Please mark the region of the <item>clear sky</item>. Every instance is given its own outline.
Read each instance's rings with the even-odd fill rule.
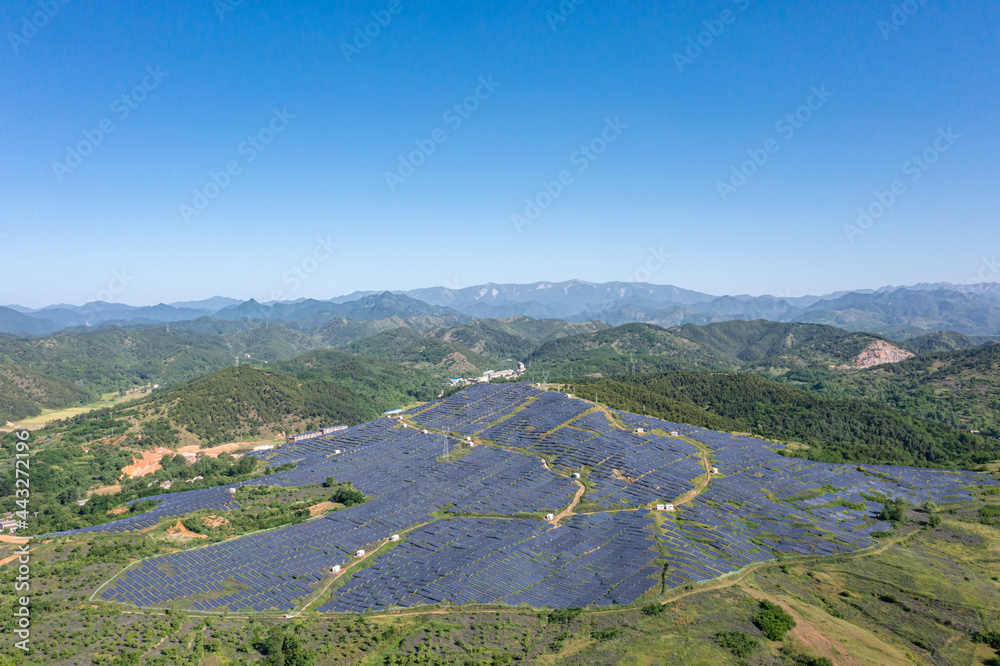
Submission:
[[[102,294],[136,305],[227,295],[240,298],[327,298],[357,290],[581,278],[592,282],[637,278],[719,294],[738,293],[796,295],[927,281],[968,282],[1000,251],[1000,87],[1000,6],[993,2],[886,1],[769,3],[753,0],[626,2],[515,0],[477,2],[198,0],[183,3],[8,0],[0,20],[0,302],[35,306],[92,301]],[[859,221],[859,207],[876,214]]]

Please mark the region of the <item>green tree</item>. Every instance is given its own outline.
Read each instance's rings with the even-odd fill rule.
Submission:
[[[753,622],[764,634],[769,640],[780,641],[786,633],[797,625],[793,617],[780,606],[763,599],[760,603],[760,610],[753,618]]]

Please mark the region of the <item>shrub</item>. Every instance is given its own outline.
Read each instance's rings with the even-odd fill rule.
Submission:
[[[797,655],[792,657],[795,663],[804,666],[834,666],[833,662],[829,659],[825,657],[815,657],[804,655]]]
[[[780,641],[786,633],[796,626],[795,620],[782,607],[765,600],[760,602],[761,609],[753,618],[753,622],[764,634],[769,640]]]
[[[330,502],[339,503],[347,507],[362,503],[366,500],[366,496],[360,491],[347,487],[340,487],[331,497]]]
[[[906,503],[904,498],[898,498],[885,500],[882,511],[877,516],[879,520],[895,523],[905,523],[905,511]]]
[[[722,647],[729,650],[735,657],[742,659],[746,659],[759,647],[759,643],[756,638],[742,632],[736,631],[728,631],[716,634],[715,639],[718,644]]]
[[[611,629],[599,630],[594,631],[590,634],[592,639],[603,642],[611,640],[619,636],[621,629],[616,627]]]
[[[663,613],[665,609],[663,605],[659,603],[652,603],[645,606],[642,611],[645,615],[650,616],[657,616]]]
[[[568,623],[577,617],[582,613],[582,608],[568,608],[564,609],[558,609],[549,613],[549,622],[557,622]]]

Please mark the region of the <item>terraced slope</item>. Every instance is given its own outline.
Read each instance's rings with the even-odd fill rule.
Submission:
[[[412,410],[400,420],[387,418],[264,453],[272,465],[295,463],[294,469],[253,480],[250,485],[304,486],[328,478],[351,483],[371,498],[367,503],[295,525],[141,562],[124,571],[96,592],[104,600],[143,607],[185,607],[203,611],[293,611],[309,606],[324,612],[359,612],[440,604],[521,604],[554,608],[630,604],[692,582],[708,580],[779,556],[826,555],[856,551],[876,545],[872,535],[890,526],[875,518],[886,498],[903,498],[910,503],[971,500],[973,487],[997,483],[979,474],[884,466],[835,465],[781,456],[775,444],[621,412],[609,412],[583,400],[521,384],[480,385]],[[230,505],[228,487],[205,492],[163,495],[154,511],[89,529],[93,532],[134,531],[203,507],[222,512]],[[545,520],[548,513],[565,513],[561,522]],[[677,502],[676,511],[661,510],[660,505]],[[719,471],[706,476],[706,460]]]

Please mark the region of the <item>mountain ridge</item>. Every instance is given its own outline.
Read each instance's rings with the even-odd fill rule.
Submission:
[[[99,302],[76,306],[58,305],[34,310],[18,306],[0,307],[0,331],[17,335],[47,335],[68,327],[123,326],[191,321],[206,317],[223,320],[282,321],[300,329],[315,328],[339,316],[353,321],[422,316],[449,319],[456,324],[473,319],[497,319],[520,316],[580,323],[599,319],[613,326],[635,322],[651,323],[666,327],[688,324],[709,324],[723,321],[767,319],[774,321],[827,324],[848,330],[884,335],[902,340],[938,331],[952,331],[974,336],[1000,336],[1000,283],[961,284],[925,283],[909,286],[841,291],[821,296],[713,295],[669,285],[617,282],[596,283],[580,280],[544,281],[525,284],[492,282],[462,288],[440,287],[386,291],[362,291],[325,300],[311,299],[265,303],[252,299],[241,301],[224,297],[139,307]]]

